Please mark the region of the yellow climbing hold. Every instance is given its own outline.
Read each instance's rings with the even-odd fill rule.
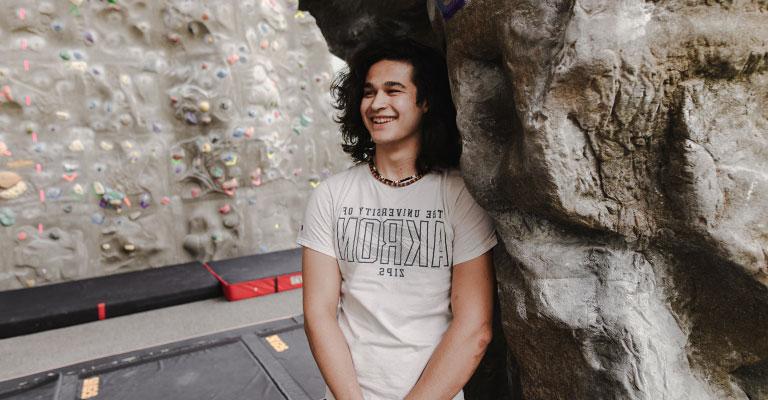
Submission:
[[[99,182],[97,181],[93,183],[93,188],[94,192],[98,195],[102,195],[105,193],[105,189],[103,185]]]

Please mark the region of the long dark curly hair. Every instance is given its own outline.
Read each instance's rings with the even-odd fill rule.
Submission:
[[[336,101],[335,108],[339,111],[334,120],[341,125],[343,141],[342,147],[344,152],[348,153],[356,163],[367,163],[374,155],[375,145],[363,121],[360,110],[366,76],[371,66],[381,60],[402,61],[410,63],[413,67],[412,80],[417,89],[417,104],[422,105],[426,101],[429,106],[428,111],[422,116],[421,137],[421,146],[415,166],[420,174],[430,171],[458,167],[462,148],[460,135],[456,123],[456,112],[451,96],[445,59],[438,51],[408,38],[389,38],[370,41],[361,47],[350,57],[347,69],[339,73],[331,85],[331,91]]]

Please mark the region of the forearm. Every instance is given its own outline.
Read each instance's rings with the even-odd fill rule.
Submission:
[[[319,315],[314,318],[305,314],[305,329],[311,350],[323,377],[326,383],[337,400],[362,400],[363,396],[357,379],[349,349],[335,316]]]
[[[483,327],[463,326],[454,322],[444,334],[418,381],[404,400],[439,399],[450,399],[460,391],[473,374],[484,354],[490,339],[490,329]]]

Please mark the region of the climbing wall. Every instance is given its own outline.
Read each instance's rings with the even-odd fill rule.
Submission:
[[[195,259],[211,260],[292,248],[308,193],[325,177],[349,165],[339,146],[340,138],[332,119],[329,92],[333,59],[311,15],[297,10],[296,0],[141,1],[137,0],[3,0],[0,6],[0,290],[4,290],[168,265]]]

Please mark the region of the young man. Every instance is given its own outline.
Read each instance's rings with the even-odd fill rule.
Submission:
[[[402,39],[370,44],[352,57],[348,73],[340,76],[334,84],[345,150],[358,164],[322,182],[311,195],[297,242],[303,246],[303,267],[305,328],[313,354],[328,387],[327,398],[340,400],[417,399],[463,399],[462,388],[476,368],[490,339],[493,289],[493,269],[490,250],[497,242],[491,221],[468,192],[457,169],[461,148],[443,57],[435,51],[410,40]]]

